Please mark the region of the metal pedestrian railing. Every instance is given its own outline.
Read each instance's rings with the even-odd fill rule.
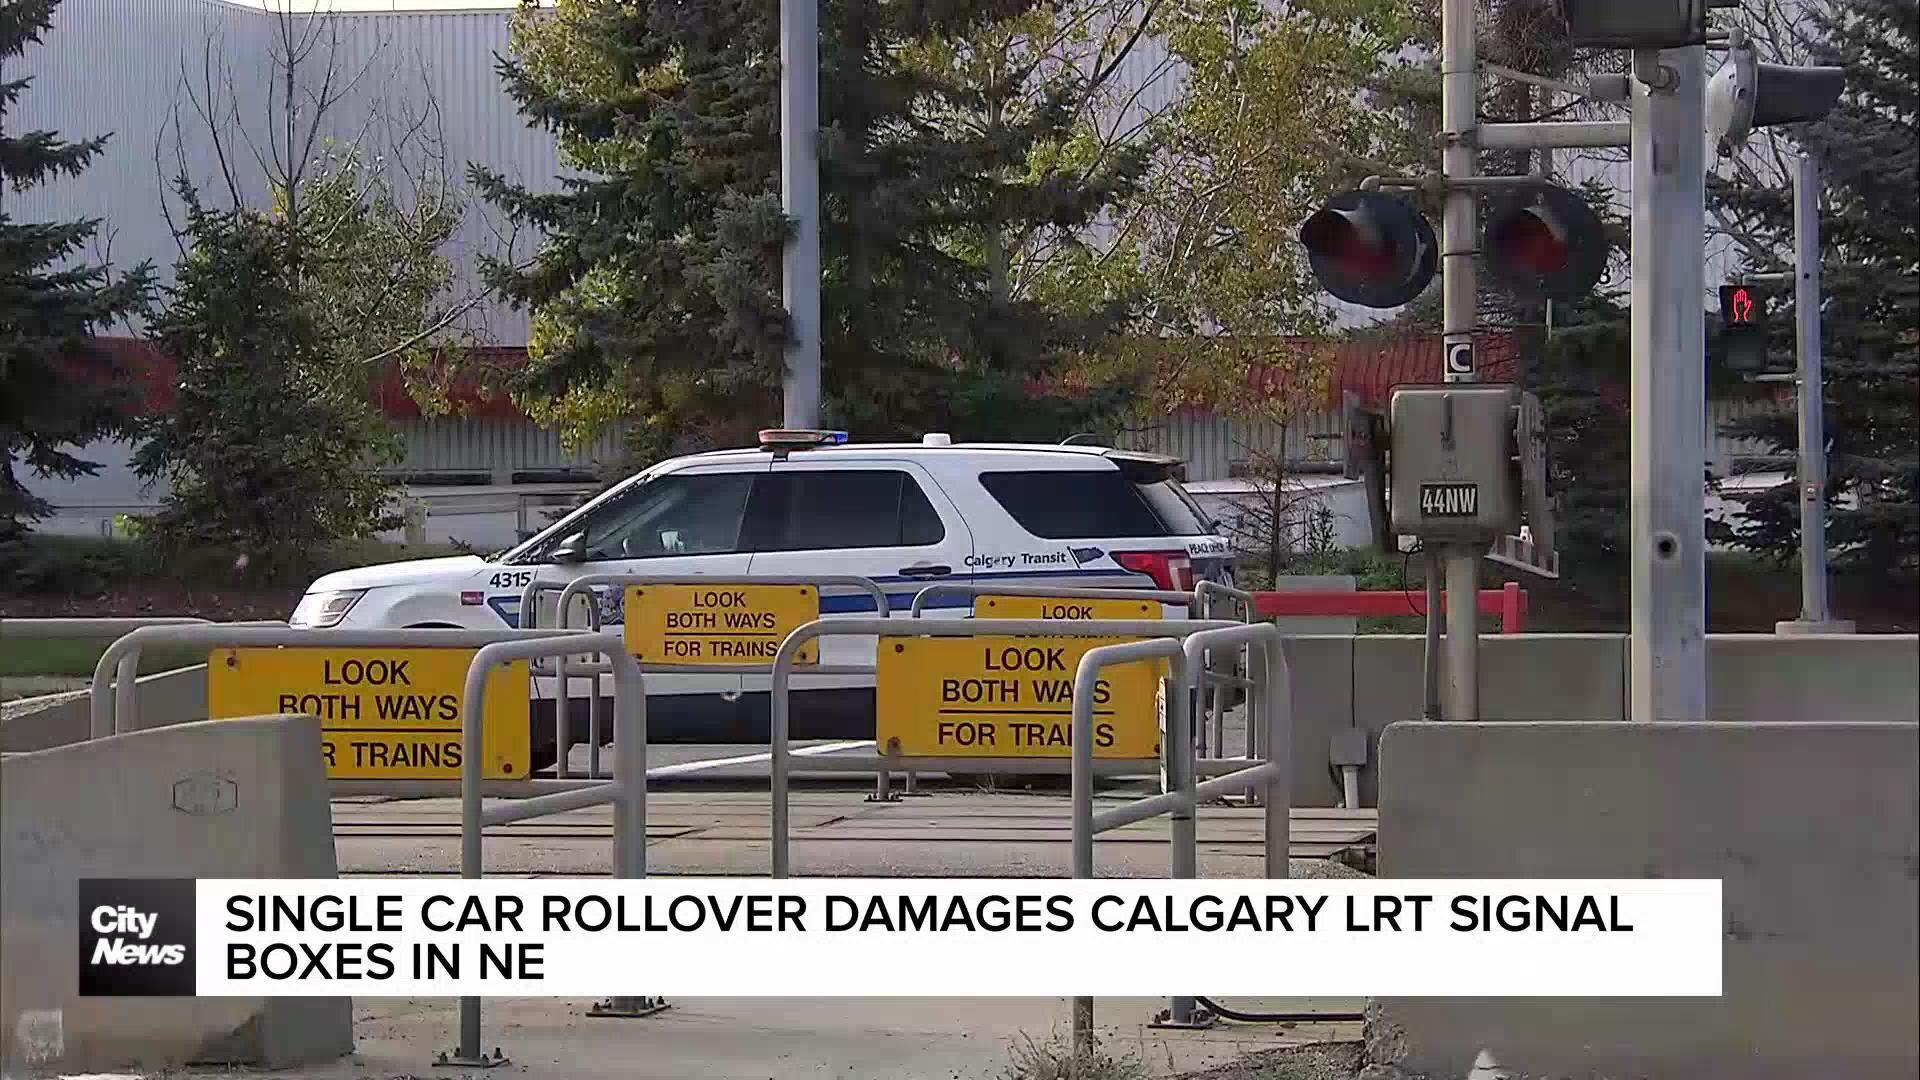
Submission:
[[[543,638],[492,642],[477,650],[465,679],[462,714],[462,877],[470,880],[483,878],[483,828],[611,803],[615,808],[611,875],[620,880],[646,877],[647,732],[644,675],[638,662],[626,654],[623,641],[614,634],[553,632]],[[614,678],[615,740],[614,782],[529,798],[494,808],[483,807],[481,784],[484,735],[484,703],[489,671],[503,663],[584,654],[604,656]],[[460,998],[460,1037],[456,1051],[439,1059],[446,1065],[490,1066],[504,1063],[500,1054],[488,1055],[481,1050],[481,999],[475,995]],[[661,998],[618,995],[592,1006],[590,1016],[638,1018],[667,1007]]]
[[[997,586],[964,582],[939,582],[928,585],[916,594],[911,614],[918,619],[937,596],[1001,596],[1052,599],[1131,600],[1186,607],[1189,620],[1217,620],[1215,609],[1224,603],[1237,606],[1239,612],[1226,616],[1234,622],[1251,622],[1258,617],[1253,593],[1209,581],[1200,581],[1192,592],[1152,589],[1121,589],[1090,587]],[[1228,696],[1233,688],[1245,689],[1247,680],[1233,671],[1217,671],[1215,657],[1210,652],[1198,674],[1195,691],[1198,714],[1192,724],[1202,757],[1210,745],[1224,754],[1226,718],[1233,705]],[[1258,756],[1253,728],[1249,724],[1246,747],[1247,757]],[[907,772],[908,791],[912,790],[915,772]],[[1209,723],[1214,734],[1210,744],[1208,737]],[[1249,795],[1249,801],[1257,801],[1257,795]],[[1241,649],[1231,655],[1241,657]]]
[[[1080,587],[1000,586],[966,582],[936,582],[923,587],[916,593],[911,609],[911,616],[919,619],[934,598],[941,596],[1005,596],[1047,599],[1093,599],[1142,601],[1189,607],[1190,616],[1197,612],[1198,594],[1169,590],[1119,589]]]
[[[597,633],[603,629],[604,615],[593,590],[611,586],[624,590],[628,585],[811,585],[823,590],[830,587],[855,589],[873,597],[880,619],[892,615],[885,589],[870,579],[852,575],[751,576],[747,575],[661,575],[609,573],[583,575],[564,583],[532,581],[523,592],[519,620],[521,627],[534,627],[538,620],[538,598],[545,593],[558,593],[555,628],[568,629],[575,597],[587,597],[588,630]],[[600,699],[598,677],[610,670],[604,663],[569,667],[568,656],[554,656],[552,669],[536,669],[536,674],[555,678],[556,778],[567,779],[571,744],[569,679],[581,675],[592,679],[589,710],[588,778],[599,778]],[[653,674],[762,674],[769,671],[768,664],[682,664],[651,662],[642,665],[642,670]],[[815,665],[810,665],[806,673],[820,675],[873,674],[872,665]]]
[[[792,752],[789,743],[792,681],[800,648],[812,640],[831,636],[869,636],[880,637],[1082,636],[1110,638],[1180,637],[1203,630],[1227,628],[1242,624],[1180,620],[934,620],[848,619],[815,620],[794,630],[782,643],[773,663],[771,678],[771,769],[772,827],[770,860],[772,877],[783,878],[790,875],[790,785]],[[868,772],[879,769],[932,771],[1057,772],[1058,766],[1054,760],[999,757],[913,757],[875,753],[867,756],[845,755],[810,759],[808,769],[822,771]],[[1093,766],[1097,772],[1139,773],[1141,762],[1108,758]]]
[[[415,630],[307,630],[281,625],[172,623],[137,627],[111,644],[97,663],[92,694],[91,737],[104,737],[138,729],[137,705],[127,686],[109,687],[108,674],[136,663],[144,646],[163,643],[222,648],[451,648],[475,650],[463,686],[461,724],[461,777],[457,780],[332,780],[330,794],[446,795],[457,789],[461,798],[461,872],[468,879],[483,876],[483,828],[606,804],[615,806],[611,864],[615,878],[645,877],[647,737],[644,673],[616,635],[573,629]],[[614,678],[615,772],[611,782],[570,784],[547,792],[531,783],[489,784],[484,778],[484,705],[489,671],[502,664],[569,655],[593,655]],[[503,1058],[482,1052],[479,997],[461,997],[458,1049],[436,1059],[443,1064],[475,1066],[501,1065]],[[594,1005],[592,1016],[644,1016],[666,1007],[661,998],[621,996]],[[487,808],[487,795],[511,795],[519,801]]]
[[[1265,747],[1291,747],[1291,717],[1287,703],[1290,680],[1278,628],[1268,623],[1199,631],[1180,640],[1160,639],[1103,646],[1087,651],[1077,668],[1072,703],[1072,857],[1074,878],[1094,877],[1094,844],[1097,834],[1162,815],[1170,816],[1169,877],[1180,881],[1198,877],[1196,807],[1229,792],[1260,790],[1263,796],[1265,876],[1270,880],[1289,877],[1290,815],[1290,765],[1284,750],[1261,761],[1196,758],[1186,694],[1168,693],[1168,736],[1162,747],[1166,757],[1167,791],[1095,814],[1093,810],[1094,760],[1092,749],[1094,689],[1105,666],[1153,658],[1165,658],[1174,688],[1182,688],[1213,648],[1248,646],[1254,660],[1249,679],[1250,732],[1258,719]],[[1075,999],[1073,1036],[1076,1059],[1092,1045],[1092,998]],[[1169,1026],[1195,1026],[1196,998],[1172,997],[1166,1019]],[[1220,768],[1231,770],[1201,783],[1198,773]],[[1273,686],[1274,672],[1280,673],[1281,686]]]
[[[1245,648],[1235,648],[1229,655],[1233,660],[1233,670],[1221,671],[1218,659],[1209,651],[1195,679],[1201,712],[1195,722],[1197,740],[1202,757],[1210,748],[1220,757],[1226,757],[1225,723],[1233,691],[1248,689],[1248,680],[1244,674],[1248,659]],[[1229,612],[1224,617],[1251,624],[1260,619],[1255,593],[1210,581],[1202,581],[1196,584],[1194,617],[1206,619],[1223,617],[1218,610],[1225,605]],[[1246,727],[1244,756],[1250,758],[1261,756],[1260,733],[1257,725],[1250,723]],[[1249,792],[1249,799],[1257,801],[1257,793]]]

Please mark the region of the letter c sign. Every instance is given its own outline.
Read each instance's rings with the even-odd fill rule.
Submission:
[[[1471,342],[1460,342],[1447,345],[1445,356],[1445,371],[1449,376],[1460,375],[1472,375],[1475,369],[1473,353],[1473,346]]]

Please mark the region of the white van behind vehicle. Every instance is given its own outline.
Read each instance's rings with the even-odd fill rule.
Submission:
[[[474,556],[392,564],[330,574],[314,582],[290,621],[318,627],[493,627],[518,625],[521,596],[531,582],[560,585],[586,574],[629,573],[695,579],[708,574],[784,577],[856,575],[883,586],[894,615],[905,618],[917,592],[932,582],[1191,590],[1198,579],[1232,583],[1230,550],[1181,485],[1178,459],[1081,445],[956,444],[937,434],[918,444],[851,444],[830,433],[764,433],[762,447],[672,458],[623,482],[523,543],[493,558]],[[648,676],[649,738],[660,741],[765,742],[769,728],[768,677],[664,673]],[[872,676],[806,675],[795,677],[791,734],[797,738],[871,738],[874,730]],[[533,729],[536,769],[552,763],[551,680],[536,680]],[[822,640],[822,664],[872,664],[874,638],[832,637]],[[828,587],[820,597],[823,617],[871,615],[876,609],[870,594]],[[576,741],[586,741],[587,680],[580,679],[569,708]],[[972,612],[969,597],[934,597],[928,617],[965,617]],[[604,624],[620,622],[619,591],[609,587],[599,599]],[[538,625],[554,625],[553,612],[543,609]]]

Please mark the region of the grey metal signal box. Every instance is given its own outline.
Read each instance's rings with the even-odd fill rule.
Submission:
[[[1391,522],[1394,533],[1434,540],[1483,542],[1518,530],[1521,520],[1521,474],[1516,432],[1523,396],[1517,385],[1485,383],[1396,386],[1390,399],[1391,453]]]

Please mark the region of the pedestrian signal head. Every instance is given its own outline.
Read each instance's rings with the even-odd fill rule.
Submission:
[[[1720,287],[1721,337],[1726,367],[1733,372],[1746,373],[1764,371],[1767,365],[1766,298],[1749,284],[1729,284]]]
[[[1559,300],[1572,300],[1589,292],[1598,282],[1606,267],[1607,245],[1603,223],[1583,198],[1561,187],[1540,187],[1514,199],[1489,220],[1484,248],[1493,273],[1521,291]]]
[[[1316,278],[1325,290],[1340,300],[1372,308],[1391,308],[1409,303],[1424,290],[1438,269],[1438,246],[1432,228],[1407,201],[1377,192],[1351,191],[1336,196],[1301,225],[1299,235]]]

